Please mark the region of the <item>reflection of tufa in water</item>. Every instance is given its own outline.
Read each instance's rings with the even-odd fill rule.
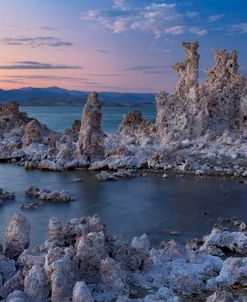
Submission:
[[[93,169],[136,169],[140,168],[169,169],[182,173],[209,174],[247,176],[246,161],[247,87],[245,78],[238,74],[237,51],[229,52],[225,50],[219,50],[215,52],[216,65],[207,72],[207,80],[201,87],[198,83],[199,65],[198,43],[182,43],[187,53],[184,61],[173,66],[179,76],[179,81],[173,94],[169,95],[165,92],[161,92],[156,96],[157,106],[157,118],[155,124],[145,120],[138,110],[125,115],[119,129],[115,134],[106,136],[101,129],[101,108],[97,92],[92,92],[89,96],[83,112],[82,121],[74,123],[71,129],[67,129],[61,134],[54,133],[41,124],[37,120],[28,118],[24,113],[20,113],[16,103],[9,106],[1,105],[0,110],[0,156],[2,160],[17,160],[28,169],[35,168],[59,171],[77,167],[89,167]]]

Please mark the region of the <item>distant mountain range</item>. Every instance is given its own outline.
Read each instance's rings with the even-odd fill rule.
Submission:
[[[88,96],[88,92],[79,91],[75,90],[68,90],[57,87],[39,88],[33,88],[29,87],[27,88],[16,89],[10,90],[4,90],[0,89],[0,103],[9,103],[13,101],[17,101],[20,105],[25,106],[80,106],[84,104]],[[99,93],[101,102],[103,106],[150,106],[155,104],[155,95],[152,93],[128,93],[106,92]]]

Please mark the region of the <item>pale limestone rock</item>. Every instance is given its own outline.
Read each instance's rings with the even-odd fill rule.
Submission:
[[[85,282],[81,281],[77,281],[75,285],[73,291],[72,302],[94,302],[94,300],[90,291],[87,286]]]
[[[24,281],[24,291],[27,296],[30,300],[32,302],[43,302],[47,300],[49,296],[50,290],[50,283],[45,271],[44,268],[38,265],[34,265],[29,272]]]
[[[17,258],[27,247],[28,249],[30,238],[30,224],[23,214],[15,214],[12,218],[5,232],[5,240],[4,247],[5,255],[10,258]]]
[[[102,157],[104,154],[104,134],[101,128],[101,117],[102,115],[101,110],[101,106],[98,98],[98,94],[92,91],[84,107],[82,118],[81,126],[79,136],[78,146],[78,150],[80,155],[86,157],[90,160],[98,157]]]

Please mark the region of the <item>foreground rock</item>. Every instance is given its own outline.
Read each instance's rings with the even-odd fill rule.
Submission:
[[[12,219],[6,231],[5,240],[5,255],[0,256],[0,296],[7,301],[41,302],[50,300],[54,302],[112,302],[117,301],[134,302],[169,301],[173,302],[202,301],[245,301],[247,294],[245,290],[247,286],[247,239],[244,232],[226,233],[218,229],[217,234],[213,231],[209,236],[205,236],[202,246],[196,245],[182,246],[174,241],[164,242],[157,248],[151,248],[147,235],[136,237],[130,242],[118,236],[114,236],[110,234],[107,227],[97,215],[78,219],[73,219],[64,225],[55,217],[50,220],[48,230],[48,239],[39,247],[28,249],[30,226],[23,215],[17,214]],[[233,242],[230,238],[235,238],[235,245],[241,247],[243,257],[239,257],[238,251],[231,250],[231,256],[222,258],[212,255],[213,249],[205,248],[211,246],[232,248]]]
[[[11,259],[18,257],[27,247],[28,249],[30,238],[30,224],[27,220],[24,215],[20,214],[15,214],[12,218],[10,223],[5,232],[4,252],[7,257]]]
[[[61,192],[52,191],[45,189],[40,189],[37,187],[35,187],[31,186],[25,190],[25,194],[30,197],[35,197],[42,201],[61,202],[61,203],[68,202],[73,200],[72,197],[70,197],[67,191],[59,191]]]

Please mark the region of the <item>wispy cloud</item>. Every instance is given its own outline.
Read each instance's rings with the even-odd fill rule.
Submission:
[[[192,19],[199,15],[194,11],[187,12],[182,14],[178,12],[176,3],[154,3],[140,7],[130,7],[126,1],[118,0],[114,1],[112,9],[104,10],[91,10],[86,13],[81,15],[81,19],[99,23],[103,27],[117,33],[121,33],[128,30],[146,32],[154,34],[156,38],[166,35],[174,34],[167,29],[178,27],[184,28],[178,32],[182,34],[189,32],[197,36],[199,36],[207,33],[207,31],[198,27],[185,26],[184,23],[186,19]]]
[[[242,23],[238,24],[233,24],[229,26],[228,25],[227,31],[231,33],[238,33],[243,34],[247,33],[247,23]]]
[[[208,22],[215,22],[225,17],[225,14],[221,13],[223,14],[212,15],[208,17]]]
[[[5,45],[18,46],[23,46],[36,48],[41,47],[57,47],[55,48],[62,47],[69,47],[74,46],[72,42],[65,41],[59,38],[54,37],[50,36],[29,37],[25,36],[21,36],[19,37],[5,37],[0,39],[0,43]]]
[[[70,81],[82,80],[81,81],[87,80],[89,79],[77,77],[63,76],[38,75],[15,75],[13,76],[6,76],[7,80],[11,81],[11,80],[15,81],[24,80],[22,79],[29,80],[46,80],[51,81],[49,80],[61,81],[65,81],[63,80]]]
[[[19,62],[15,62],[15,64],[7,65],[0,65],[0,69],[9,70],[29,70],[48,69],[80,69],[83,67],[79,66],[60,65],[51,64],[47,63],[43,63],[35,61],[21,61]]]
[[[96,51],[103,54],[107,54],[110,53],[106,50],[102,48],[97,48]]]
[[[162,74],[166,73],[170,66],[163,65],[159,66],[145,65],[135,65],[124,69],[123,71],[139,72],[143,73],[152,74]]]
[[[59,29],[57,27],[49,26],[40,26],[39,29],[47,31],[56,31]]]
[[[201,29],[197,27],[185,26],[174,26],[172,27],[166,28],[165,31],[168,34],[175,35],[179,36],[185,34],[185,33],[194,34],[197,36],[202,36],[207,34],[209,32],[205,29]]]
[[[87,73],[87,76],[94,77],[123,77],[124,75],[125,74],[115,73]]]

